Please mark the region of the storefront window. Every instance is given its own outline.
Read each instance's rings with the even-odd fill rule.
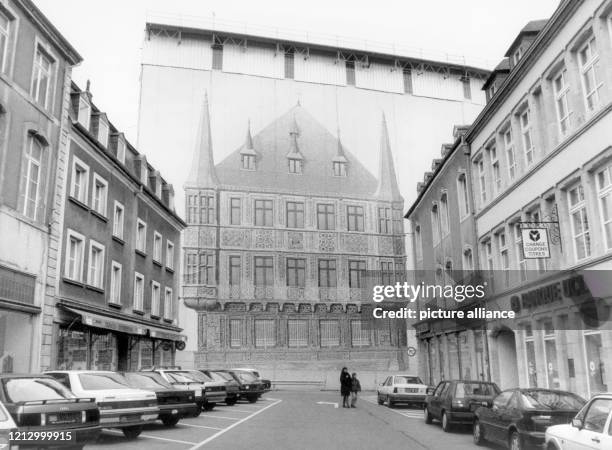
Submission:
[[[585,333],[584,336],[586,362],[589,384],[589,388],[591,395],[601,392],[607,392],[608,388],[604,381],[605,379],[604,361],[602,357],[602,338],[600,333]]]
[[[560,389],[560,384],[557,356],[557,352],[555,338],[555,332],[552,321],[547,321],[543,323],[546,365],[548,388],[553,389]]]
[[[88,332],[60,327],[58,339],[57,366],[58,370],[87,370],[88,339]]]
[[[154,365],[153,358],[153,342],[150,340],[144,340],[144,339],[139,342],[139,368],[150,367]]]
[[[439,381],[438,378],[438,357],[436,349],[437,343],[436,339],[434,337],[428,341],[428,348],[429,356],[428,360],[429,364],[429,370],[430,384],[435,384]]]
[[[29,373],[31,340],[33,333],[32,323],[33,319],[31,315],[12,311],[0,310],[0,373]]]
[[[468,343],[468,336],[466,330],[458,334],[459,340],[459,351],[461,363],[461,372],[460,377],[463,379],[472,379],[471,354],[470,349]]]
[[[526,358],[527,374],[529,386],[533,388],[538,387],[537,376],[537,370],[535,350],[535,344],[533,338],[529,338],[531,339],[526,339],[525,345],[526,351]]]
[[[450,379],[454,379],[459,378],[459,359],[457,337],[456,333],[447,335],[449,358]]]
[[[92,351],[91,370],[117,370],[117,341],[116,337],[113,333],[95,332],[92,331],[91,335],[92,343]]]

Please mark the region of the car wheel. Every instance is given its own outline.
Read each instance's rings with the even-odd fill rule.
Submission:
[[[473,425],[473,438],[474,444],[479,446],[483,444],[485,440],[484,438],[484,434],[483,429],[478,419],[476,419]]]
[[[257,402],[258,398],[257,395],[251,395],[253,396],[248,396],[247,399],[249,403],[253,403]]]
[[[391,399],[390,396],[387,396],[387,404],[389,408],[393,408],[394,407],[394,403]]]
[[[212,403],[206,402],[203,407],[204,411],[209,411],[213,410],[216,405],[216,403]]]
[[[424,408],[424,419],[426,424],[430,424],[433,422],[433,418],[428,409],[426,405]]]
[[[523,450],[523,447],[521,438],[518,432],[517,431],[513,431],[510,436],[509,441],[509,449],[512,450]]]
[[[198,406],[197,411],[195,411],[192,415],[191,413],[190,417],[196,418],[200,416],[202,412],[202,408]]]
[[[174,427],[179,422],[180,418],[181,417],[166,417],[161,419],[164,426],[169,427]]]
[[[442,421],[442,428],[444,432],[450,432],[452,427],[448,415],[445,410],[442,414],[441,423]]]
[[[122,431],[125,437],[130,440],[135,439],[141,434],[142,430],[142,426],[134,426],[130,427],[127,427],[122,429]]]
[[[377,401],[378,405],[383,405],[384,403],[384,401],[380,395],[379,393],[377,396]]]

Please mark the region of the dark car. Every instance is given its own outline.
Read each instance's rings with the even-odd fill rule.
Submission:
[[[51,442],[46,442],[43,448],[82,449],[84,445],[95,441],[100,433],[100,413],[94,398],[78,398],[69,390],[50,376],[42,375],[30,375],[2,374],[0,378],[0,399],[12,417],[20,432],[63,432],[66,437],[71,433],[71,443]]]
[[[184,390],[175,388],[171,384],[164,380],[162,376],[154,372],[122,372],[128,384],[133,387],[152,391],[156,393],[159,410],[159,418],[163,424],[170,427],[175,426],[183,417],[192,417],[198,414],[200,407],[196,404],[195,393],[193,390]]]
[[[251,403],[255,403],[265,391],[264,384],[252,374],[248,372],[239,370],[231,370],[220,370],[219,372],[230,374],[239,385],[239,393],[238,398],[247,400]]]
[[[474,412],[478,407],[491,404],[493,399],[501,392],[499,388],[495,383],[476,380],[451,380],[440,382],[432,394],[427,396],[425,401],[424,416],[425,421],[428,425],[435,419],[440,420],[442,424],[442,428],[445,432],[449,432],[454,424],[472,424],[474,420]]]
[[[569,392],[543,389],[517,389],[505,390],[494,399],[490,407],[481,407],[476,410],[473,431],[474,442],[478,445],[484,444],[484,440],[504,445],[514,450],[541,448],[545,441],[545,430],[552,425],[570,423],[574,417],[586,402],[583,398]]]
[[[226,391],[226,396],[225,401],[226,405],[231,406],[235,405],[238,400],[240,392],[240,384],[229,373],[204,369],[200,369],[200,371],[215,381],[221,381],[225,383]]]

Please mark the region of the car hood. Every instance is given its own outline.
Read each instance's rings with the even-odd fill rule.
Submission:
[[[226,382],[220,381],[209,381],[211,382],[206,382],[204,383],[206,387],[224,387],[226,386]]]
[[[555,425],[549,426],[546,430],[546,436],[552,436],[561,437],[567,435],[572,428],[572,424],[557,424],[559,425]]]

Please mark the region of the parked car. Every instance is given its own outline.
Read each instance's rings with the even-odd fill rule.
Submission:
[[[197,370],[184,370],[178,367],[153,369],[162,375],[170,384],[186,386],[187,389],[194,389],[196,392],[196,402],[200,405],[202,410],[209,411],[215,407],[217,402],[225,402],[226,392],[225,386],[223,382],[216,382]]]
[[[555,425],[547,428],[545,435],[545,450],[585,450],[589,449],[598,450],[612,449],[612,393],[595,395],[577,414],[570,424]]]
[[[271,388],[271,381],[267,379],[263,379],[260,374],[256,369],[250,368],[235,368],[230,370],[237,372],[244,372],[249,373],[262,383],[264,391],[269,391]]]
[[[29,375],[1,374],[0,379],[0,400],[10,414],[19,432],[50,432],[57,431],[71,434],[70,444],[57,441],[45,443],[45,448],[63,448],[82,449],[84,445],[95,441],[100,433],[100,412],[94,400],[90,396],[80,395],[87,398],[79,398],[64,386],[51,377],[43,375]]]
[[[377,390],[377,396],[378,404],[382,405],[386,402],[389,407],[393,407],[397,403],[414,404],[423,407],[427,393],[428,386],[424,384],[419,377],[410,375],[395,375],[387,377],[384,382],[380,384]]]
[[[440,420],[442,424],[442,428],[445,432],[449,432],[454,424],[467,424],[472,425],[474,420],[474,410],[478,407],[491,404],[494,398],[501,392],[499,388],[495,383],[476,380],[447,380],[439,383],[432,394],[427,396],[425,400],[424,417],[426,423],[431,424],[434,419]]]
[[[248,401],[251,403],[255,403],[266,390],[263,383],[252,374],[251,372],[231,369],[233,370],[221,370],[233,377],[235,381],[239,383],[239,399],[243,399]]]
[[[543,389],[521,389],[517,388],[504,391],[494,398],[491,406],[483,406],[476,409],[473,430],[474,443],[481,446],[485,441],[506,445],[513,450],[541,448],[544,443],[546,429],[553,424],[569,423],[586,402],[583,398],[569,392]]]
[[[181,390],[192,391],[194,392],[195,402],[197,406],[197,412],[193,414],[193,418],[199,416],[205,404],[205,386],[203,382],[194,380],[192,377],[185,376],[180,369],[164,368],[157,368],[153,367],[153,368],[142,369],[141,372],[146,373],[157,373],[167,382],[174,387]]]
[[[121,430],[127,439],[135,439],[140,435],[144,424],[152,423],[158,418],[159,410],[155,393],[145,390],[132,388],[126,383],[125,379],[115,372],[109,371],[76,370],[72,371],[52,371],[46,372],[78,396],[95,398],[100,411],[100,425],[104,428],[116,428]]]
[[[206,369],[201,369],[202,373],[203,373],[215,381],[220,381],[225,383],[226,390],[226,394],[225,403],[229,406],[233,406],[238,400],[240,392],[240,385],[229,373],[223,372],[214,371]]]
[[[0,401],[0,449],[2,448],[10,450],[9,443],[10,433],[18,430],[10,414],[6,409]]]
[[[131,387],[148,390],[155,392],[159,409],[159,418],[163,424],[170,427],[175,426],[183,417],[193,417],[198,411],[198,406],[195,402],[195,392],[191,390],[183,390],[175,388],[171,384],[164,380],[160,374],[153,372],[124,372],[122,374]]]

